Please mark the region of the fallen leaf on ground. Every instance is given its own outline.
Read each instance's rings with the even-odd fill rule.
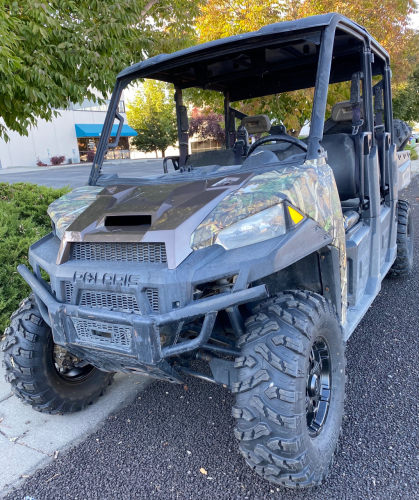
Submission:
[[[203,475],[207,475],[209,473],[203,468],[201,468],[200,471]]]
[[[61,474],[59,473],[56,474],[46,481],[47,483],[59,475]]]

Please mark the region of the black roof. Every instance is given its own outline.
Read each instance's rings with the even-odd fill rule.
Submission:
[[[118,79],[129,81],[138,78],[149,78],[169,82],[180,88],[196,87],[230,93],[230,100],[233,101],[314,86],[321,35],[325,28],[331,24],[336,26],[334,53],[330,82],[346,81],[359,66],[359,53],[363,40],[368,39],[374,52],[388,62],[388,54],[371,36],[366,29],[342,15],[330,13],[321,15],[267,25],[257,31],[229,37],[198,45],[170,54],[161,54],[126,68],[118,74]]]

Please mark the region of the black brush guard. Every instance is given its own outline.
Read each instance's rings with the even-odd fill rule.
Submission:
[[[211,297],[195,301],[183,308],[174,310],[165,314],[144,316],[107,310],[59,303],[25,265],[20,265],[17,270],[34,292],[41,313],[45,321],[51,326],[54,342],[64,347],[74,355],[105,371],[136,372],[157,378],[179,383],[184,382],[179,373],[165,360],[170,357],[198,349],[206,344],[211,335],[218,311],[268,297],[267,286],[263,285],[232,293],[224,293]],[[80,319],[88,324],[105,324],[109,327],[128,327],[129,339],[124,346],[97,342],[91,339],[80,338],[75,326]],[[200,333],[195,339],[161,348],[159,327],[203,316],[204,320]]]

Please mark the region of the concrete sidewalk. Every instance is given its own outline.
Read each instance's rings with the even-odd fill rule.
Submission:
[[[137,375],[117,374],[112,385],[108,389],[105,395],[98,400],[95,404],[83,411],[65,416],[44,414],[35,411],[23,403],[11,393],[9,384],[4,381],[5,368],[0,367],[0,498],[7,493],[11,486],[28,477],[37,469],[58,457],[59,453],[81,442],[105,421],[107,416],[117,411],[134,400],[138,393],[144,390],[151,383],[151,379]]]

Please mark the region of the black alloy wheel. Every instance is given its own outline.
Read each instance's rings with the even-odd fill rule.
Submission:
[[[309,358],[309,366],[307,378],[306,399],[306,417],[309,434],[313,439],[320,433],[326,421],[328,412],[331,394],[331,370],[330,357],[327,344],[323,338],[319,337],[314,341]]]

